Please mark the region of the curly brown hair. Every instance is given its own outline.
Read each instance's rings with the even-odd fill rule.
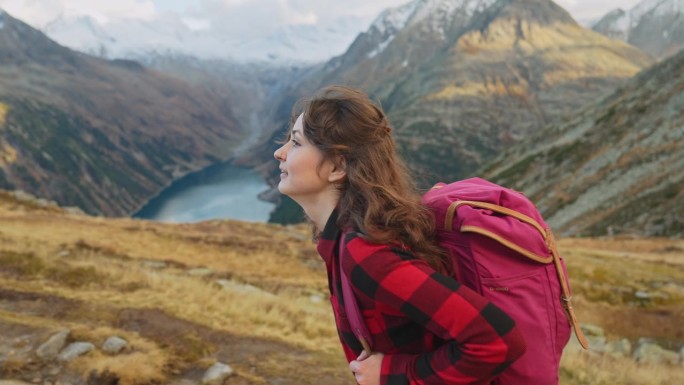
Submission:
[[[304,136],[323,152],[325,158],[346,169],[346,177],[337,187],[340,192],[338,225],[343,228],[350,226],[374,243],[397,243],[428,263],[438,271],[445,271],[447,253],[437,245],[434,233],[434,219],[431,211],[421,203],[420,195],[404,163],[397,154],[396,146],[388,120],[380,105],[372,101],[364,91],[344,86],[335,85],[322,88],[312,98],[300,100],[293,109],[293,122],[302,113]]]

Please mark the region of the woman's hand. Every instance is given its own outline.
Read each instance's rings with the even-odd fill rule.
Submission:
[[[361,385],[380,385],[380,375],[382,363],[384,355],[381,353],[374,353],[370,355],[364,350],[355,361],[350,362],[349,367],[353,373],[358,384]]]

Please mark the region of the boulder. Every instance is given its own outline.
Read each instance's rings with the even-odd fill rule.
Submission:
[[[127,341],[119,337],[115,336],[111,336],[103,343],[102,348],[103,351],[108,354],[117,354],[128,345]]]
[[[221,385],[225,379],[234,374],[233,369],[229,365],[221,363],[216,363],[206,371],[202,379],[201,384],[204,385]]]
[[[37,356],[42,359],[47,360],[55,358],[62,349],[66,343],[67,338],[70,334],[70,329],[65,329],[53,335],[44,343],[39,347],[36,351]]]
[[[611,341],[606,343],[604,353],[610,355],[614,357],[629,357],[631,353],[632,345],[630,341],[625,338],[615,341]]]
[[[594,336],[588,335],[590,336],[586,336],[587,340],[589,343],[589,350],[596,353],[605,353],[606,351],[606,338],[603,336]]]
[[[93,344],[88,342],[74,342],[68,346],[61,352],[59,354],[58,359],[59,361],[68,362],[74,360],[74,359],[91,351],[95,348]]]
[[[678,353],[673,351],[667,350],[647,339],[642,339],[638,340],[637,346],[633,354],[633,359],[639,363],[652,364],[659,364],[666,363],[674,365],[679,364],[680,357]]]

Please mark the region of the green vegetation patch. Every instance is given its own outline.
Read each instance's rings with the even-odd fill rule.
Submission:
[[[502,171],[499,175],[495,176],[495,179],[500,182],[506,184],[512,184],[510,182],[521,178],[534,162],[537,158],[537,154],[531,154]]]

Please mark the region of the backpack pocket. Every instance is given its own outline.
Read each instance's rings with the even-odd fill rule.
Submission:
[[[558,367],[557,358],[548,352],[555,352],[554,346],[557,335],[556,316],[551,313],[555,306],[551,301],[552,293],[549,293],[549,286],[545,264],[523,274],[507,277],[481,278],[483,296],[502,309],[515,321],[518,328],[524,336],[527,346],[526,353],[499,377],[497,381],[502,384],[514,383],[527,384],[554,384],[558,382]]]

